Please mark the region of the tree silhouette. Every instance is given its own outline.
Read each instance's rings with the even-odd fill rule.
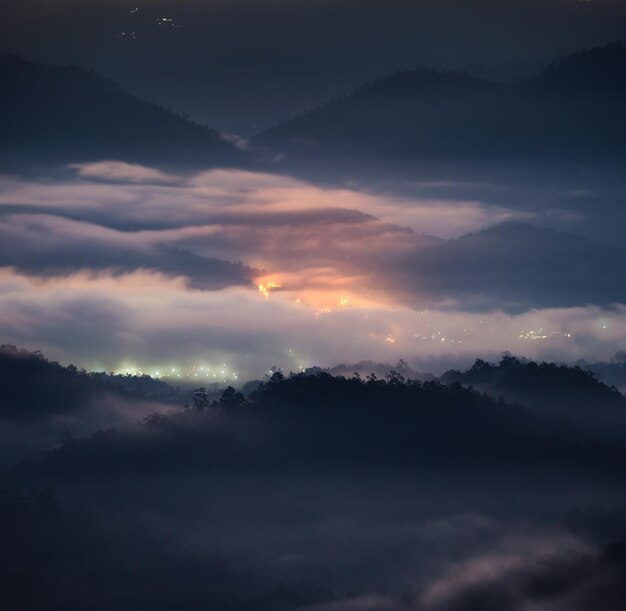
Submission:
[[[195,389],[193,397],[192,402],[193,409],[200,411],[207,409],[210,405],[206,389],[203,387]]]
[[[219,407],[229,410],[236,409],[241,406],[245,403],[245,399],[242,393],[236,391],[236,389],[229,385],[224,391],[219,401]]]

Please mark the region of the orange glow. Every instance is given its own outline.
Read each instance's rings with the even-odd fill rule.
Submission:
[[[273,274],[256,277],[254,283],[258,291],[268,299],[273,290],[281,288],[281,297],[296,306],[310,308],[317,317],[335,312],[357,309],[369,309],[388,308],[394,306],[397,295],[385,292],[380,286],[372,286],[371,281],[367,276],[346,274],[328,267],[307,268],[298,273],[285,269],[276,270]],[[254,265],[261,268],[267,267],[266,261],[255,261]]]

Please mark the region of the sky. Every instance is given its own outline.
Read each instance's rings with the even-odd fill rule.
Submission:
[[[91,68],[119,82],[130,91],[186,113],[222,131],[250,135],[352,89],[369,80],[391,72],[422,66],[468,71],[488,77],[510,80],[534,74],[555,58],[576,50],[621,39],[626,31],[626,6],[619,0],[321,0],[25,0],[5,4],[0,29],[1,46],[36,61],[75,64]]]

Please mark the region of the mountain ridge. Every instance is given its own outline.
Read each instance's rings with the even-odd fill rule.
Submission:
[[[14,54],[0,55],[0,83],[6,93],[0,100],[0,161],[7,163],[18,161],[51,163],[55,164],[109,158],[127,161],[181,163],[220,165],[241,163],[243,152],[223,138],[219,133],[160,106],[127,93],[122,87],[90,70],[74,66],[54,66],[32,62]]]
[[[626,128],[620,119],[626,99],[626,44],[616,43],[570,55],[551,65],[535,77],[512,84],[491,81],[461,73],[436,71],[424,68],[389,74],[364,85],[352,93],[294,118],[258,135],[254,141],[295,158],[306,154],[338,159],[356,155],[365,158],[387,154],[396,158],[435,159],[568,159],[572,160],[613,158],[622,159],[626,154],[622,136],[626,138]]]

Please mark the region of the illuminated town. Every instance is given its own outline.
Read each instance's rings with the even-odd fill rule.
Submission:
[[[191,364],[184,367],[167,367],[143,368],[130,365],[125,365],[112,372],[117,375],[140,376],[149,376],[156,379],[160,379],[184,382],[206,381],[217,383],[223,383],[236,382],[239,380],[238,375],[234,372],[224,362],[222,365],[210,366]]]
[[[139,366],[124,364],[114,369],[113,373],[117,375],[138,376],[147,376],[177,384],[191,385],[199,383],[218,386],[227,384],[240,385],[247,381],[246,377],[242,378],[228,362],[209,364],[209,358],[203,364],[190,362],[184,365],[165,365]],[[399,330],[395,333],[379,333],[372,331],[368,334],[367,339],[381,342],[396,352],[398,357],[404,357],[402,351],[410,348],[410,339],[421,344],[440,345],[451,344],[462,345],[466,342],[471,344],[471,339],[465,339],[448,334],[443,330],[410,333]],[[260,371],[258,377],[270,376],[276,370],[302,372],[319,364],[314,362],[303,362],[295,348],[288,347],[283,354],[281,363],[286,367],[270,367]],[[560,331],[547,331],[539,329],[522,332],[514,339],[524,342],[570,340],[574,337],[572,333]],[[471,330],[463,328],[463,337],[472,335]],[[252,356],[246,355],[247,360]],[[408,345],[402,342],[409,341]]]

